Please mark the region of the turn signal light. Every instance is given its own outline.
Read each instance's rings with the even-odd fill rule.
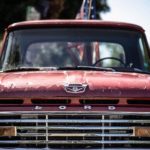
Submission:
[[[150,137],[150,127],[134,127],[133,132],[133,136],[138,137]]]
[[[16,136],[17,134],[16,127],[0,127],[0,137],[3,136],[10,136],[8,137],[12,136]]]

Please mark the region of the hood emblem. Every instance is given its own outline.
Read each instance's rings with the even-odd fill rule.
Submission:
[[[65,83],[64,88],[67,93],[73,93],[77,94],[80,93],[84,93],[87,87],[87,84],[66,84]]]

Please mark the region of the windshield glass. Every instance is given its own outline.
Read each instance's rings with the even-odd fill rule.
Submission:
[[[7,40],[7,44],[5,52],[2,58],[2,64],[1,69],[5,70],[10,69],[14,69],[18,67],[66,67],[85,66],[108,67],[131,67],[138,68],[142,70],[148,70],[149,66],[148,65],[147,56],[145,53],[147,50],[145,45],[141,34],[137,32],[121,30],[103,29],[94,28],[96,29],[86,28],[47,28],[45,29],[29,29],[17,30],[10,33]]]

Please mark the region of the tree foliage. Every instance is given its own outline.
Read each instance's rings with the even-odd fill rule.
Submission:
[[[35,0],[25,0],[27,1],[23,0],[0,0],[0,23],[1,21],[0,26],[0,28],[1,32],[5,28],[10,24],[14,22],[22,21],[25,20],[26,14],[26,9],[28,5],[35,5]]]
[[[17,22],[25,20],[26,16],[26,12],[27,6],[34,6],[41,14],[41,19],[74,19],[81,6],[82,2],[82,0],[0,0],[0,22],[1,20],[0,27],[0,31],[4,30],[5,27],[14,22]],[[107,3],[107,0],[96,0],[97,19],[101,19],[100,13],[109,11],[109,7]]]

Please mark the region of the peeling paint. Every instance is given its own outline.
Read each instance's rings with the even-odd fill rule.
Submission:
[[[0,76],[0,96],[4,96],[7,91],[11,97],[11,95],[20,96],[21,93],[27,96],[33,96],[33,97],[38,95],[53,96],[71,96],[71,94],[67,94],[64,89],[64,84],[86,84],[88,85],[88,89],[81,95],[84,96],[94,96],[96,97],[101,96],[106,97],[104,96],[111,97],[122,97],[126,96],[131,97],[150,97],[150,79],[149,75],[144,75],[133,73],[119,73],[115,74],[110,72],[108,73],[104,72],[90,71],[48,71],[44,72],[40,71],[38,72],[32,72],[28,73],[24,72],[14,73],[1,73]],[[77,95],[81,96],[80,94]]]

